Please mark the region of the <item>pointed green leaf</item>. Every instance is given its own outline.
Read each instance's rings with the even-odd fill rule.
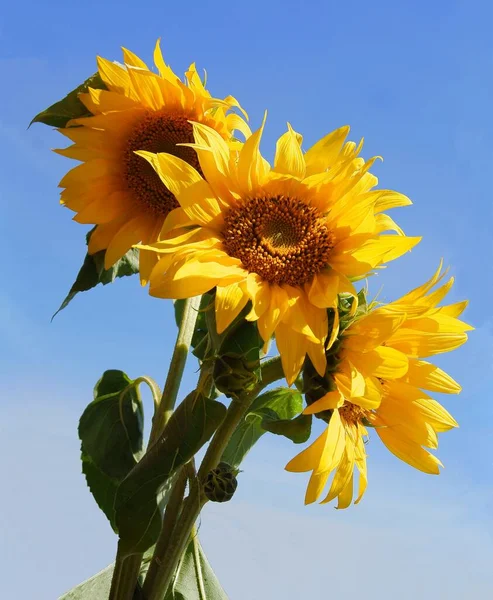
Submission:
[[[189,543],[179,566],[174,580],[164,599],[165,600],[229,600],[219,582],[207,559],[198,539],[196,538]],[[194,551],[194,542],[197,548]]]
[[[83,264],[71,289],[59,308],[52,317],[53,318],[70,303],[75,296],[80,292],[87,291],[99,284],[106,285],[113,282],[117,278],[133,275],[139,272],[139,250],[132,248],[108,270],[104,269],[104,263],[105,249],[92,255],[86,254]],[[91,234],[94,229],[87,234],[87,243]]]
[[[309,439],[311,432],[312,416],[300,414],[293,419],[280,419],[277,413],[273,410],[266,408],[254,413],[261,418],[261,427],[267,431],[279,435],[283,435],[295,443],[304,443]]]
[[[119,486],[115,500],[116,522],[120,536],[120,547],[125,554],[143,552],[156,541],[161,525],[161,514],[156,499],[159,489],[172,477],[179,467],[189,461],[210,438],[225,416],[226,409],[223,404],[194,391],[176,409],[161,436]]]
[[[38,122],[43,123],[47,125],[59,128],[64,128],[71,119],[90,116],[91,114],[78,97],[80,93],[86,92],[88,88],[99,89],[107,89],[99,74],[95,73],[61,100],[51,106],[34,117],[29,125]]]
[[[280,419],[291,419],[300,413],[303,409],[302,396],[298,390],[287,388],[276,388],[258,396],[252,404],[249,411],[237,427],[224,452],[221,460],[235,467],[239,467],[245,456],[255,444],[266,432],[262,425],[262,417],[258,413],[263,410],[270,410]]]
[[[128,388],[134,382],[122,371],[110,370],[105,372],[95,387],[95,398],[87,407],[81,416],[78,429],[81,446],[82,469],[89,487],[96,501],[108,518],[114,529],[114,499],[119,484],[137,463],[143,451],[143,410],[138,387]]]

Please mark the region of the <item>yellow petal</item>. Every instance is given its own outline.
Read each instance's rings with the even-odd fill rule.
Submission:
[[[74,217],[74,221],[84,224],[99,224],[108,223],[123,214],[127,213],[132,207],[132,202],[126,193],[117,191],[101,198],[96,196],[94,201],[88,205],[83,209]]]
[[[296,379],[303,365],[305,359],[307,348],[306,337],[293,331],[291,327],[283,323],[279,323],[276,328],[275,332],[276,342],[281,358],[283,369],[288,385],[292,385]]]
[[[327,482],[331,472],[327,472],[319,473],[313,472],[310,477],[305,496],[305,505],[311,504],[316,501],[321,494]]]
[[[402,194],[392,190],[378,190],[372,193],[376,195],[375,206],[375,212],[381,212],[390,209],[398,207],[411,205],[412,201],[406,196]]]
[[[228,145],[218,132],[208,126],[198,123],[192,123],[194,131],[195,144],[186,144],[195,148],[204,177],[211,186],[218,197],[226,199],[231,198],[232,192],[232,184],[229,165],[230,159],[230,150]]]
[[[228,257],[216,251],[210,254],[200,251],[194,252],[192,251],[183,258],[174,262],[164,274],[157,270],[158,264],[151,274],[150,281],[150,295],[159,297],[179,299],[186,298],[205,293],[214,287],[222,283],[227,284],[243,280],[247,274],[234,264],[227,262]],[[223,259],[226,264],[220,264]]]
[[[314,343],[307,340],[307,353],[310,359],[318,374],[322,377],[325,375],[326,368],[327,366],[327,362],[325,350],[325,346],[323,342]]]
[[[104,266],[107,270],[128,251],[132,246],[140,241],[152,225],[148,220],[139,215],[135,217],[123,225],[114,236],[109,244],[105,254]]]
[[[394,348],[385,346],[381,346],[364,353],[355,352],[353,351],[347,353],[351,361],[360,372],[366,375],[386,379],[397,379],[405,376],[408,368],[408,358],[404,353]]]
[[[246,320],[253,321],[257,320],[266,312],[269,307],[271,300],[270,285],[264,281],[255,273],[249,273],[246,282],[246,289],[252,304],[252,309],[246,317]]]
[[[396,432],[390,427],[377,427],[376,431],[382,441],[389,450],[392,453],[398,458],[419,470],[429,474],[439,474],[439,466],[443,466],[441,462],[434,456],[419,445],[408,438]]]
[[[158,70],[160,75],[169,82],[174,83],[178,81],[178,77],[172,70],[164,61],[160,46],[160,39],[158,39],[155,46],[154,53],[154,62]]]
[[[327,273],[319,273],[314,276],[310,284],[307,284],[309,302],[315,306],[323,309],[333,306],[339,290],[339,275],[334,271],[332,270]]]
[[[237,176],[241,192],[246,195],[255,192],[265,179],[270,169],[269,165],[260,153],[260,143],[265,123],[265,115],[261,127],[247,139],[240,152],[237,167]]]
[[[97,57],[97,61],[99,73],[104,82],[110,91],[118,93],[137,101],[140,99],[134,89],[127,70],[120,66],[101,57]]]
[[[441,369],[435,365],[428,362],[414,359],[409,359],[409,367],[407,373],[404,378],[404,381],[414,386],[428,390],[443,393],[452,393],[456,394],[460,392],[462,388],[456,381]]]
[[[318,400],[313,403],[305,408],[303,412],[305,414],[315,414],[326,410],[330,410],[341,407],[345,401],[343,396],[339,390],[335,390],[327,393]]]
[[[407,315],[396,313],[384,313],[377,311],[373,311],[359,319],[352,324],[345,330],[343,339],[344,347],[348,349],[360,352],[371,350],[380,345],[392,335],[400,326],[404,321]]]
[[[321,435],[309,446],[296,456],[286,465],[285,470],[292,472],[307,472],[311,470],[315,470],[319,465],[321,458],[325,451],[329,434],[329,429],[327,426]]]
[[[370,264],[374,267],[384,262],[388,262],[401,256],[410,250],[419,243],[422,237],[412,237],[392,235],[381,235],[375,240],[370,241],[361,249],[353,253],[353,258],[362,262],[366,262]]]
[[[139,98],[143,105],[153,110],[157,111],[165,105],[165,101],[158,76],[150,71],[132,68],[129,68],[128,72],[134,88]]]
[[[336,408],[332,414],[328,427],[328,434],[325,448],[318,465],[315,469],[316,473],[330,472],[337,467],[341,459],[345,447],[346,431],[341,421],[339,412]]]
[[[462,301],[456,303],[441,307],[440,312],[441,314],[445,314],[452,317],[459,317],[468,305],[468,300]]]
[[[150,163],[166,186],[180,202],[180,197],[184,191],[195,184],[199,183],[203,180],[199,173],[188,163],[176,156],[165,153],[160,153],[156,154],[145,151],[136,151],[135,154],[139,155]]]
[[[344,126],[325,136],[310,148],[305,154],[306,170],[306,174],[310,175],[324,171],[332,166],[339,154],[350,129],[349,126]]]
[[[130,66],[137,67],[148,70],[147,65],[137,56],[132,52],[125,48],[122,48],[124,59],[125,64]]]
[[[345,449],[328,493],[324,500],[322,500],[321,504],[328,503],[341,494],[350,483],[351,491],[351,497],[348,504],[349,506],[352,496],[352,490],[353,484],[352,480],[355,456],[354,449],[354,443],[347,435],[345,443]],[[344,499],[348,493],[343,494],[342,504],[345,504]],[[342,508],[340,498],[338,508]]]
[[[276,144],[276,151],[274,163],[274,170],[279,173],[293,176],[300,179],[304,177],[305,173],[305,162],[301,148],[302,136],[294,131],[288,122],[288,131],[279,138]]]
[[[217,332],[220,334],[231,324],[245,306],[249,300],[248,295],[244,292],[242,284],[234,283],[224,287],[217,287],[216,291],[215,306],[217,328]]]
[[[346,484],[346,485],[341,492],[338,497],[338,502],[337,509],[344,509],[349,507],[351,503],[353,495],[353,474],[352,472]]]
[[[285,290],[276,284],[270,285],[270,302],[269,309],[263,312],[258,321],[259,332],[263,340],[266,342],[271,338],[278,324],[288,308],[288,296]]]
[[[367,471],[366,456],[365,447],[362,435],[358,434],[356,439],[355,456],[355,461],[357,468],[359,472],[359,485],[358,496],[354,503],[357,504],[360,502],[366,490],[368,481],[367,476]],[[358,432],[361,430],[360,426],[358,426]]]
[[[467,333],[445,333],[423,332],[410,329],[401,328],[393,334],[391,338],[387,341],[387,345],[411,357],[420,358],[424,358],[433,355],[450,351],[459,347],[467,341]]]

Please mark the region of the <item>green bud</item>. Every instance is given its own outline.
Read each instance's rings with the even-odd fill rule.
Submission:
[[[237,487],[237,481],[236,476],[238,471],[225,462],[220,462],[216,468],[209,472],[204,483],[203,490],[206,496],[210,501],[217,502],[226,502],[232,499]]]

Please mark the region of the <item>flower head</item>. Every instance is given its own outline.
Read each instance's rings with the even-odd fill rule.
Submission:
[[[158,73],[152,72],[141,59],[124,48],[124,66],[97,57],[99,73],[107,89],[90,89],[79,97],[93,116],[73,120],[60,132],[75,143],[68,148],[56,151],[62,155],[84,162],[68,173],[61,181],[61,203],[77,213],[74,218],[77,222],[98,225],[89,240],[89,254],[105,249],[105,267],[109,268],[135,244],[141,241],[148,244],[157,240],[166,217],[178,204],[176,198],[162,183],[147,161],[137,155],[134,151],[167,152],[178,157],[200,171],[200,166],[194,149],[180,144],[193,142],[193,130],[190,120],[208,124],[227,144],[236,128],[248,137],[250,130],[244,120],[228,109],[240,106],[234,98],[228,97],[223,100],[213,98],[204,86],[193,63],[186,73],[184,84],[164,61],[158,41],[153,55]],[[155,262],[155,254],[143,252],[140,263],[141,278],[145,282]]]
[[[307,353],[319,372],[324,374],[326,363],[324,347],[332,342],[338,330],[337,322],[329,329],[327,309],[336,306],[339,292],[356,293],[349,279],[363,276],[376,267],[401,255],[414,246],[420,239],[406,237],[394,222],[381,212],[387,208],[410,204],[409,199],[399,193],[385,190],[371,191],[377,180],[369,171],[375,159],[366,162],[358,156],[362,146],[345,141],[349,128],[344,127],[326,136],[304,154],[301,149],[301,136],[291,128],[278,140],[273,168],[259,151],[262,127],[248,139],[236,157],[218,133],[203,124],[194,123],[195,143],[200,169],[171,154],[138,153],[148,159],[181,206],[170,215],[165,226],[171,232],[166,239],[145,247],[160,254],[161,258],[150,276],[150,294],[166,298],[185,298],[216,288],[215,307],[219,333],[223,331],[250,301],[251,309],[246,318],[257,322],[260,334],[266,343],[274,334],[288,382],[294,382]],[[382,234],[389,229],[397,231],[397,235]]]
[[[388,449],[401,460],[426,473],[438,474],[441,463],[428,449],[436,449],[438,445],[437,434],[458,426],[452,416],[423,390],[445,393],[459,393],[461,388],[453,379],[437,366],[423,359],[435,354],[452,350],[463,344],[471,327],[458,319],[468,302],[437,306],[453,285],[453,278],[431,293],[432,287],[440,281],[441,264],[434,276],[425,284],[407,294],[395,302],[375,308],[357,318],[342,332],[336,351],[329,355],[328,368],[323,381],[319,381],[315,393],[306,395],[309,405],[304,412],[314,414],[329,422],[321,437],[286,465],[289,471],[311,473],[306,495],[306,503],[314,502],[319,498],[331,475],[335,473],[328,493],[322,503],[338,498],[338,508],[347,508],[353,497],[353,471],[359,472],[359,490],[355,502],[359,502],[366,488],[367,480],[366,453],[363,441],[368,435],[367,427],[371,426]]]

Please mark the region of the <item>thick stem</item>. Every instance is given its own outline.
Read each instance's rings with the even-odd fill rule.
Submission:
[[[165,385],[163,391],[160,404],[153,417],[152,426],[149,442],[150,445],[154,443],[162,432],[173,411],[191,344],[201,300],[201,296],[197,296],[185,300],[182,318],[180,325]]]
[[[175,526],[164,562],[158,571],[152,584],[148,586],[146,600],[162,600],[171,583],[179,561],[185,550],[195,523],[199,514],[207,499],[202,492],[202,485],[207,474],[216,467],[234,431],[256,396],[269,384],[283,377],[283,373],[280,358],[276,357],[263,364],[262,371],[262,380],[253,391],[238,399],[232,400],[225,417],[215,434],[205,454],[197,476],[196,485],[191,486],[190,493],[183,506],[179,522]]]
[[[143,587],[144,597],[147,598],[149,591],[152,587],[156,578],[157,574],[167,552],[170,540],[181,509],[185,492],[187,480],[187,473],[184,467],[180,471],[172,491],[164,514],[162,528],[150,564]]]
[[[122,558],[119,547],[117,553],[109,597],[109,600],[132,600],[139,575],[142,558],[142,555],[134,555]]]
[[[201,300],[201,295],[185,300],[182,317],[163,392],[159,404],[156,403],[154,388],[152,388],[155,408],[149,440],[148,448],[159,438],[174,409],[194,331]],[[118,549],[116,558],[110,593],[110,600],[131,600],[137,583],[143,556],[142,554],[136,554],[126,558],[122,558]],[[147,378],[139,379],[148,383]]]

